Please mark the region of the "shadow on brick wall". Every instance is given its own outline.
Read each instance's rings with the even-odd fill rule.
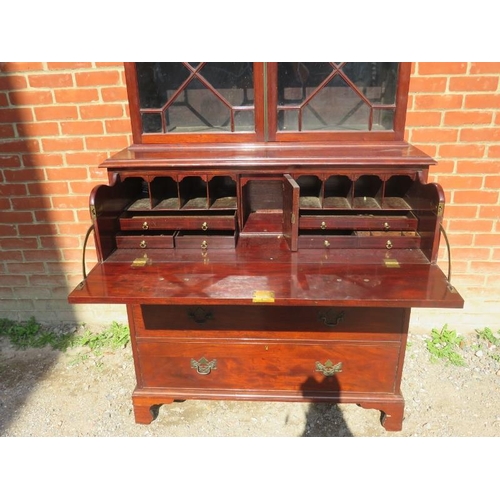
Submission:
[[[66,301],[70,285],[68,275],[71,271],[65,263],[65,249],[80,246],[81,235],[65,235],[63,225],[78,224],[77,211],[71,208],[54,210],[53,196],[68,195],[68,183],[65,179],[64,153],[44,152],[43,137],[60,135],[59,125],[56,118],[39,114],[41,108],[46,113],[57,111],[49,105],[53,103],[53,92],[49,89],[32,87],[30,75],[44,76],[42,63],[0,63],[0,297],[0,317],[21,322],[33,317],[40,322],[76,323],[72,308]],[[0,362],[3,357],[5,361],[0,364],[0,435],[4,435],[32,391],[57,360],[57,351],[50,352],[46,349],[37,350],[36,364],[27,350],[26,363],[15,368],[8,376],[1,370],[7,366],[9,344],[4,338],[1,343]],[[15,388],[15,370],[29,370],[29,385]]]

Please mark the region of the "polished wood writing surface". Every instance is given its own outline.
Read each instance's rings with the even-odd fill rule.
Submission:
[[[134,265],[134,260],[143,258],[145,254],[133,250],[119,253],[113,258],[93,269],[87,278],[70,296],[70,301],[81,303],[125,303],[185,304],[199,301],[206,304],[223,304],[252,305],[256,290],[273,292],[273,305],[322,305],[337,304],[360,307],[368,304],[379,307],[462,307],[463,299],[449,283],[439,267],[424,264],[424,257],[410,252],[396,253],[386,260],[387,251],[380,251],[374,264],[363,263],[363,252],[311,252],[298,258],[282,245],[269,246],[259,251],[237,252],[220,250],[203,256],[196,250],[196,254],[153,250],[147,253],[146,264]],[[393,257],[408,259],[408,263],[401,262]],[[390,267],[395,260],[399,263],[397,267]]]

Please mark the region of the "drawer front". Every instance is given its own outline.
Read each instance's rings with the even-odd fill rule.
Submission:
[[[298,239],[298,249],[325,249],[354,248],[358,248],[358,237],[349,231],[348,234],[342,234],[325,231],[310,231],[304,234],[299,234]]]
[[[386,215],[382,216],[364,215],[340,215],[336,216],[322,215],[304,215],[299,218],[299,229],[322,230],[371,230],[378,231],[401,230],[417,230],[417,220],[412,214],[397,216]]]
[[[175,237],[175,245],[177,248],[188,249],[199,249],[206,251],[212,249],[235,248],[236,244],[236,232],[229,233],[220,231],[219,232],[209,231],[191,231],[193,232],[179,231]]]
[[[290,332],[296,332],[298,337],[309,338],[327,333],[337,334],[344,332],[351,334],[362,334],[362,339],[371,334],[383,334],[392,335],[406,332],[406,310],[398,308],[360,308],[289,306],[267,306],[263,305],[241,306],[176,306],[147,304],[133,306],[137,337],[160,337],[175,336],[179,338],[189,338],[195,332],[198,337],[205,335],[209,337],[220,336],[238,338],[267,338],[271,336],[279,336],[282,331],[290,338]]]
[[[236,230],[236,219],[235,215],[227,215],[213,216],[208,214],[196,216],[191,215],[161,216],[153,216],[149,215],[126,217],[120,218],[120,230],[139,230],[143,231],[152,230],[201,230],[205,231],[210,230]]]
[[[136,249],[143,249],[156,248],[160,249],[165,248],[174,248],[174,232],[158,234],[144,234],[136,235],[118,234],[116,237],[116,242],[117,248]]]
[[[420,248],[421,239],[419,234],[413,231],[359,231],[356,233],[359,240],[358,247],[361,248],[389,249],[394,248],[398,249],[405,248]]]
[[[325,392],[393,392],[398,364],[400,344],[395,342],[369,343],[365,344],[355,343],[329,342],[314,344],[259,343],[227,342],[217,344],[198,342],[181,343],[169,342],[140,342],[137,348],[142,377],[141,385],[145,388],[170,388],[248,390],[280,390],[309,395]]]

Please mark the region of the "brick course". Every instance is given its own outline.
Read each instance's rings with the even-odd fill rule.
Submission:
[[[122,63],[0,63],[0,241],[1,269],[0,282],[0,316],[21,319],[33,314],[41,321],[71,320],[91,322],[112,321],[125,312],[121,306],[70,307],[64,300],[64,286],[68,292],[82,277],[81,252],[86,229],[90,226],[88,195],[94,185],[107,182],[105,172],[97,168],[99,163],[132,142],[123,67]],[[430,171],[430,180],[441,183],[446,194],[445,226],[452,246],[452,282],[475,308],[481,306],[474,298],[487,296],[489,305],[500,302],[500,63],[418,62],[413,65],[407,121],[406,139],[439,161]],[[96,262],[91,240],[87,253],[87,270]],[[441,245],[442,269],[447,268],[444,240]]]

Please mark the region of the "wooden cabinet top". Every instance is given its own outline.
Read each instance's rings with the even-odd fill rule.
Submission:
[[[197,166],[211,167],[224,165],[237,168],[257,166],[263,168],[275,166],[283,168],[298,165],[319,167],[323,166],[362,166],[366,165],[387,166],[427,166],[437,163],[432,158],[417,148],[403,141],[370,143],[362,142],[324,143],[259,143],[237,144],[228,143],[212,144],[181,144],[134,146],[123,150],[105,161],[101,166],[112,169],[123,168]]]

